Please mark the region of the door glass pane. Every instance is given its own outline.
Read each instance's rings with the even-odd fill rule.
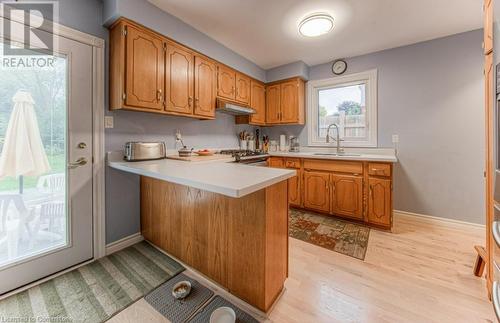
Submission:
[[[340,138],[344,138],[347,140],[366,140],[368,133],[367,125],[366,89],[366,83],[344,86],[340,86],[332,88],[322,89],[318,91],[318,102],[319,100],[318,115],[319,120],[318,135],[321,138],[326,138],[327,129],[330,124],[338,124]],[[337,136],[336,132],[330,135]]]
[[[58,56],[42,56],[32,52],[33,55],[13,56],[3,56],[3,43],[0,44],[0,142],[0,268],[21,260],[42,254],[64,246],[68,244],[68,227],[66,199],[66,154],[67,58]]]

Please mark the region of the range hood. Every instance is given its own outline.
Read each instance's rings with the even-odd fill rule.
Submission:
[[[216,111],[233,115],[249,115],[257,113],[254,109],[247,106],[239,105],[236,103],[220,99],[217,99],[217,107]]]

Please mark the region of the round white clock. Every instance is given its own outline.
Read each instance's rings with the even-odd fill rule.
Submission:
[[[335,75],[339,75],[343,74],[346,70],[347,68],[347,64],[345,60],[337,60],[333,62],[332,67],[332,71]]]

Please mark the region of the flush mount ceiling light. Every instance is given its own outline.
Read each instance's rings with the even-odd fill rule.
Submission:
[[[334,25],[334,21],[333,17],[327,14],[323,13],[316,13],[305,18],[301,21],[298,27],[300,34],[307,37],[316,37],[325,34],[329,32],[333,29]]]

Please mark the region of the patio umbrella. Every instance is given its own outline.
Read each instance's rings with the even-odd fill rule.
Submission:
[[[12,98],[14,105],[10,118],[7,129],[4,143],[0,158],[0,178],[11,176],[19,177],[19,193],[23,194],[23,176],[37,176],[49,171],[50,167],[41,138],[34,105],[35,103],[30,93],[20,89]]]

